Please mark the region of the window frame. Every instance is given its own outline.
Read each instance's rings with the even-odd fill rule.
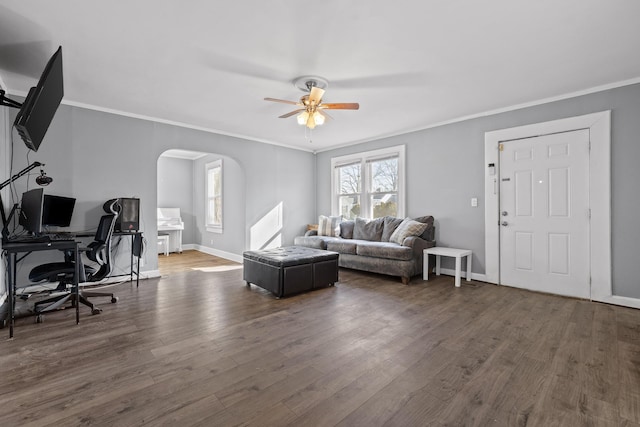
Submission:
[[[359,217],[368,218],[370,219],[373,214],[373,208],[370,202],[370,197],[376,193],[370,189],[372,181],[371,170],[369,163],[379,160],[397,156],[398,161],[397,208],[397,217],[405,218],[405,205],[406,179],[405,156],[405,145],[390,147],[331,158],[331,209],[332,215],[340,215],[339,208],[340,189],[339,170],[340,167],[356,163],[360,164],[361,171],[360,194],[360,213]]]
[[[223,232],[224,210],[223,211],[224,203],[224,192],[223,190],[224,186],[223,163],[222,159],[219,159],[205,164],[205,215],[204,220],[205,224],[205,228],[208,232],[221,233]],[[221,216],[219,224],[209,222],[210,215],[209,208],[209,202],[211,198],[209,195],[209,173],[215,169],[219,169],[220,179],[220,191],[219,195],[214,195],[213,198],[219,198]]]

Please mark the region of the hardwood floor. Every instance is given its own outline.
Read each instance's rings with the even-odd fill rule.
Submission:
[[[640,311],[473,282],[454,289],[452,277],[442,276],[425,282],[416,276],[408,287],[401,284],[399,279],[341,269],[338,286],[279,300],[259,288],[243,284],[241,265],[196,253],[161,257],[163,278],[141,281],[139,289],[128,283],[112,287],[121,300],[116,304],[101,302],[102,314],[94,316],[81,307],[81,323],[75,326],[73,309],[48,314],[43,324],[35,324],[32,318],[18,319],[13,341],[5,328],[0,333],[0,426],[128,426],[151,425],[210,426],[461,426],[482,425],[513,426],[640,426]]]

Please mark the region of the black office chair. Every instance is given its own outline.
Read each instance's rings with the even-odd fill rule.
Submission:
[[[41,313],[56,310],[70,301],[74,307],[79,302],[91,308],[92,314],[98,314],[101,310],[86,298],[93,297],[110,297],[113,304],[118,301],[117,297],[112,293],[79,290],[78,302],[76,300],[75,290],[73,287],[76,261],[72,252],[65,252],[65,262],[49,263],[37,266],[30,271],[29,278],[30,282],[59,282],[58,290],[63,290],[63,294],[34,303],[35,311],[38,315],[37,322],[42,321]],[[93,241],[85,248],[80,248],[79,251],[86,254],[87,258],[97,263],[97,267],[87,266],[79,259],[80,278],[78,282],[94,282],[104,279],[112,272],[111,251],[111,243],[117,215],[109,214],[102,216]]]

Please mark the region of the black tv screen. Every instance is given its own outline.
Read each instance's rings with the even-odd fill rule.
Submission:
[[[67,197],[50,195],[44,195],[42,219],[42,225],[47,226],[68,227],[71,222],[76,199]]]
[[[64,95],[63,75],[62,48],[61,45],[49,60],[36,86],[31,88],[15,119],[14,125],[26,146],[33,151],[37,151],[44,137]]]

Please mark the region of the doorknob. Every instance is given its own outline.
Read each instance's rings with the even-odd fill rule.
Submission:
[[[508,214],[508,212],[506,211],[502,211],[501,214],[503,216],[507,216]]]
[[[508,224],[508,222],[506,221],[504,221],[500,224],[503,226],[507,226]]]

